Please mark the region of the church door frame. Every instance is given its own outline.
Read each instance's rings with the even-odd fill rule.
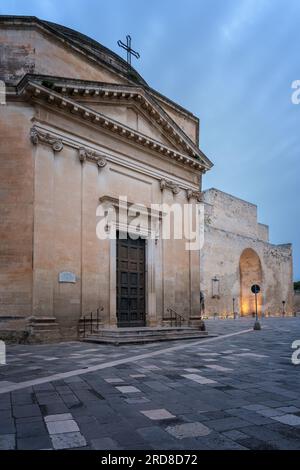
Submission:
[[[145,241],[145,312],[146,322],[145,326],[158,326],[159,321],[157,309],[156,288],[156,247],[155,240],[146,238]],[[109,327],[118,327],[117,316],[117,239],[110,239],[109,270],[109,283],[110,287],[109,298]]]

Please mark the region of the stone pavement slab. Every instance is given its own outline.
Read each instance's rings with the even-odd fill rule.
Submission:
[[[224,335],[211,340],[176,342],[171,345],[161,344],[120,346],[98,345],[92,348],[86,343],[74,342],[45,345],[22,345],[8,346],[8,364],[0,367],[0,449],[97,449],[101,450],[128,449],[180,450],[189,449],[300,449],[300,368],[291,364],[292,342],[300,337],[300,318],[263,319],[263,328],[259,333],[252,330],[252,319],[206,321],[211,332]]]
[[[166,431],[173,436],[178,439],[181,439],[193,437],[200,437],[205,436],[211,433],[211,429],[199,422],[195,422],[191,423],[187,423],[181,424],[174,426],[170,426],[166,428]]]

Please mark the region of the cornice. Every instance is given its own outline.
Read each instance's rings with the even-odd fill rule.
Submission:
[[[181,147],[183,151],[188,153],[191,157],[207,160],[206,163],[210,163],[207,158],[194,143],[151,95],[145,88],[138,86],[131,86],[115,84],[82,84],[73,82],[71,85],[69,80],[60,80],[53,83],[52,89],[66,96],[86,99],[91,98],[99,98],[103,101],[125,102],[132,101],[137,105],[141,107],[144,112],[154,121],[160,126],[176,145]]]
[[[34,125],[30,131],[30,139],[34,146],[41,143],[52,147],[54,152],[59,152],[66,146],[73,148],[78,152],[78,159],[83,164],[88,161],[97,164],[98,168],[101,169],[105,167],[109,161],[116,164],[124,166],[152,177],[158,180],[161,191],[168,189],[175,195],[179,194],[182,190],[185,191],[188,202],[193,198],[200,202],[202,192],[187,186],[184,182],[175,177],[174,180],[171,180],[161,176],[163,175],[152,171],[148,168],[132,167],[120,159],[120,158],[94,149],[82,142],[78,142],[65,136],[44,128],[40,128],[39,125]]]
[[[105,116],[101,113],[79,103],[72,99],[39,84],[28,82],[22,89],[21,94],[27,94],[31,99],[45,102],[49,105],[55,106],[79,117],[85,121],[99,126],[108,131],[118,135],[133,143],[170,158],[199,171],[205,173],[212,166],[196,155],[193,150],[193,156],[185,154],[155,140],[139,132],[134,130],[119,122]],[[142,100],[142,96],[137,93],[137,100]]]

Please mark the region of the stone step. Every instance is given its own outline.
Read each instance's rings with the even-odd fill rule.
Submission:
[[[101,328],[97,330],[95,328],[94,332],[97,336],[110,337],[128,337],[137,336],[141,337],[150,336],[155,336],[158,334],[162,335],[183,334],[187,333],[190,334],[199,333],[203,333],[198,329],[190,327],[166,327],[156,328],[144,327],[142,328]]]
[[[103,329],[97,333],[91,334],[82,339],[82,341],[92,343],[103,343],[119,345],[124,344],[131,344],[146,343],[160,341],[172,341],[177,340],[198,339],[210,337],[216,335],[209,335],[205,330],[204,332],[194,328],[188,327],[184,328],[130,328],[126,329],[122,328],[118,329]]]

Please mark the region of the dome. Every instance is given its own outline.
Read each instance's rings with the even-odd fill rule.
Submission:
[[[82,48],[91,53],[100,61],[113,68],[120,73],[127,75],[129,79],[137,83],[148,86],[147,84],[137,71],[118,55],[95,40],[73,29],[48,21],[40,20],[40,22],[49,28],[63,35]]]

